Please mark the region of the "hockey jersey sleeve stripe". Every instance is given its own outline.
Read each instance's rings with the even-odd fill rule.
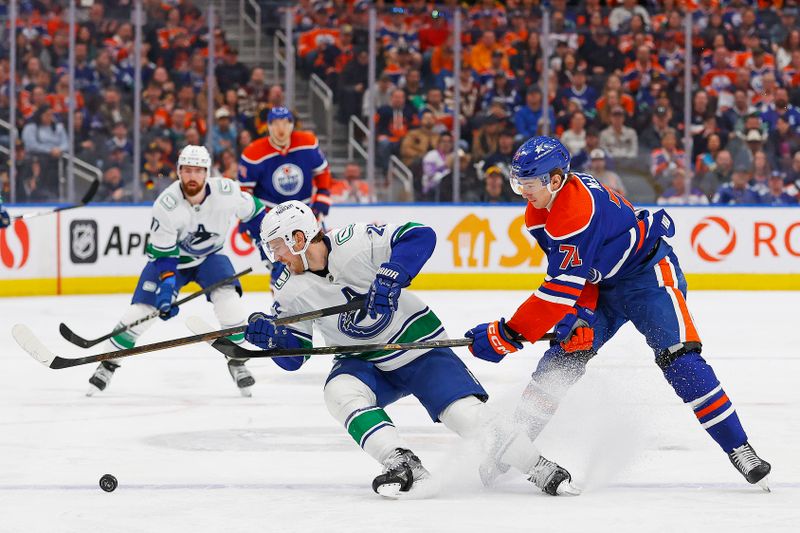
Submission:
[[[522,304],[507,323],[512,330],[524,336],[527,340],[534,342],[538,340],[548,331],[554,327],[557,322],[563,318],[572,307],[574,303],[573,299],[559,298],[543,294],[540,290],[537,290]]]
[[[573,306],[577,300],[577,298],[561,293],[554,293],[545,288],[541,287],[533,292],[539,299],[549,302],[569,306]]]
[[[576,288],[565,284],[557,283],[554,281],[550,282],[544,282],[542,287],[546,289],[553,294],[560,294],[558,293],[566,294],[572,296],[579,297],[581,293],[582,288]]]
[[[636,231],[634,227],[629,230],[630,238],[630,242],[628,246],[618,262],[614,266],[605,277],[607,279],[612,277],[618,272],[629,256],[634,247],[636,240]]]
[[[146,252],[149,255],[154,258],[167,257],[175,257],[179,255],[179,250],[177,245],[167,249],[161,249],[150,243],[147,247]]]
[[[323,204],[331,205],[332,201],[330,197],[328,195],[324,194],[316,194],[313,201],[316,202],[325,203]]]
[[[313,174],[318,174],[323,172],[328,166],[328,162],[327,161],[323,161],[323,163],[317,167],[312,169]]]
[[[577,276],[566,274],[561,274],[552,279],[561,282],[571,283],[580,287],[583,287],[587,281],[584,278]],[[549,279],[545,280],[549,282]]]
[[[280,155],[278,152],[268,153],[256,159],[249,159],[246,155],[242,154],[241,159],[250,164],[255,165],[259,164],[268,159],[275,156]]]
[[[394,233],[391,240],[392,244],[393,244],[406,233],[411,230],[415,228],[423,227],[423,224],[414,222],[409,222],[397,228]]]

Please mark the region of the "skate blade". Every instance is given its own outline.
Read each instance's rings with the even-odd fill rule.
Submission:
[[[498,463],[494,461],[487,461],[479,466],[479,475],[483,486],[487,488],[494,487],[502,476],[510,470],[508,465]]]
[[[768,476],[765,476],[765,477],[758,481],[756,484],[764,490],[765,492],[770,493],[771,491],[768,481]]]
[[[579,488],[571,484],[569,480],[564,480],[558,487],[556,491],[559,496],[578,496],[582,494],[582,490]]]
[[[377,489],[377,493],[381,496],[388,499],[403,500],[409,500],[426,499],[434,497],[438,493],[440,488],[438,483],[433,479],[428,478],[415,481],[412,487],[409,491],[400,491],[400,483],[391,483],[383,485]]]
[[[242,387],[244,388],[239,388],[239,391],[242,397],[244,397],[248,398],[252,397],[252,392],[251,387]]]
[[[86,393],[86,397],[91,397],[98,393],[103,392],[99,388],[91,384],[90,385],[90,386]]]

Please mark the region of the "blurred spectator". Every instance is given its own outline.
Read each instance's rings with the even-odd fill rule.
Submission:
[[[484,31],[479,42],[473,46],[469,52],[470,67],[476,72],[480,74],[490,69],[492,64],[492,52],[499,51],[502,55],[501,63],[504,70],[509,70],[510,66],[508,60],[506,52],[502,44],[498,43],[494,31]]]
[[[722,149],[721,139],[718,134],[710,134],[706,143],[706,151],[698,155],[695,160],[695,167],[694,171],[696,176],[701,176],[715,168],[717,156]]]
[[[443,179],[451,173],[453,167],[454,151],[453,136],[448,132],[440,135],[435,149],[428,152],[423,158],[421,192],[423,201],[440,201],[440,186]]]
[[[517,132],[517,141],[522,142],[538,134],[540,120],[543,116],[542,95],[541,90],[535,86],[530,86],[526,94],[526,104],[518,109],[514,115],[514,122]],[[548,106],[547,111],[552,129],[557,121],[553,109]]]
[[[379,77],[374,92],[368,87],[364,92],[362,102],[362,108],[361,117],[367,117],[369,113],[370,98],[374,103],[374,109],[376,110],[382,107],[390,104],[391,94],[397,87],[392,83],[389,75],[383,72]]]
[[[500,135],[504,128],[504,120],[491,113],[483,122],[479,128],[473,131],[474,136],[472,146],[472,159],[479,161],[484,159],[497,151],[499,145]]]
[[[791,166],[792,156],[800,150],[800,132],[796,129],[791,128],[785,117],[779,117],[776,122],[776,126],[774,130],[770,131],[768,139],[764,149],[767,153],[771,165],[777,169],[787,170]]]
[[[173,168],[162,161],[162,153],[157,143],[153,142],[146,147],[144,153],[144,162],[142,166],[141,174],[140,178],[142,183],[143,196],[143,200],[148,201],[153,201],[168,187],[173,183],[177,176]]]
[[[789,206],[797,205],[798,201],[797,197],[793,196],[786,192],[784,184],[785,174],[778,172],[774,172],[770,177],[768,181],[766,190],[761,194],[760,199],[762,204],[774,206]]]
[[[507,176],[510,172],[510,168],[515,152],[514,135],[512,131],[507,129],[501,131],[498,138],[498,143],[496,151],[488,155],[482,162],[483,168],[488,168],[494,166],[500,168]]]
[[[647,26],[650,24],[650,16],[646,9],[642,6],[638,5],[636,0],[623,0],[622,5],[619,5],[612,10],[609,16],[609,26],[612,32],[617,33],[626,28],[629,21],[635,15],[640,15]]]
[[[222,151],[216,162],[217,167],[220,175],[224,178],[235,180],[237,179],[238,171],[238,160],[236,154],[232,149],[229,148]]]
[[[30,122],[25,125],[22,131],[22,139],[27,153],[34,154],[48,155],[56,158],[69,149],[67,134],[63,124],[56,121],[52,109],[45,104],[35,112]]]
[[[121,169],[116,165],[107,167],[104,172],[100,186],[96,195],[96,201],[101,202],[128,202],[132,200],[132,195],[130,191],[123,183]]]
[[[614,159],[621,158],[632,158],[636,157],[638,150],[638,140],[637,133],[631,128],[624,125],[625,117],[625,110],[620,106],[611,109],[610,118],[611,125],[605,129],[600,134],[600,147]]]
[[[764,151],[759,150],[754,154],[753,161],[752,178],[751,185],[759,195],[764,194],[768,188],[768,182],[773,172],[767,157]]]
[[[231,47],[224,51],[224,62],[216,66],[215,71],[216,78],[219,89],[224,92],[231,88],[246,87],[250,76],[249,68],[238,60],[238,51]]]
[[[663,186],[666,186],[672,179],[675,170],[679,168],[686,169],[685,152],[678,148],[677,132],[671,128],[664,131],[661,141],[661,148],[656,149],[651,152],[651,162],[650,164],[651,174],[655,180]]]
[[[621,72],[624,67],[624,58],[620,51],[610,41],[609,29],[605,27],[599,27],[591,32],[585,41],[579,52],[580,56],[585,59],[592,74],[599,77],[607,75],[607,73]]]
[[[368,51],[362,48],[356,52],[355,58],[345,65],[339,78],[337,95],[339,106],[339,121],[343,123],[348,123],[350,115],[357,115],[362,108],[362,98],[368,83],[368,68],[369,58]]]
[[[569,124],[569,128],[560,135],[560,141],[564,144],[571,154],[578,154],[585,148],[586,142],[586,133],[585,129],[586,119],[585,115],[581,112],[576,112],[570,117]]]
[[[128,157],[132,157],[133,153],[133,146],[128,134],[128,129],[126,124],[122,122],[117,122],[111,127],[112,135],[106,142],[105,150],[110,153],[116,149],[123,150]]]
[[[676,169],[673,174],[671,186],[662,193],[657,200],[657,205],[705,205],[709,204],[708,198],[699,188],[693,187],[687,191],[687,178],[684,169]]]
[[[400,151],[400,155],[401,159],[405,165],[410,167],[420,162],[427,153],[435,148],[439,137],[439,133],[434,128],[436,124],[433,114],[429,110],[422,113],[419,127],[411,129],[401,142]]]
[[[592,150],[591,155],[591,160],[589,169],[589,173],[598,180],[601,184],[605,185],[614,191],[624,196],[627,192],[619,175],[612,171],[607,169],[606,158],[606,153],[601,149],[597,148]]]
[[[227,108],[223,107],[216,110],[215,115],[216,123],[213,128],[212,138],[213,148],[213,157],[218,157],[224,150],[235,149],[237,138],[237,132],[236,127],[231,119],[231,113]]]
[[[734,169],[733,159],[730,152],[726,150],[720,150],[717,155],[713,166],[703,175],[699,177],[700,188],[705,192],[708,197],[712,197],[719,188],[724,184],[732,181],[732,176]]]
[[[506,180],[504,172],[498,166],[490,166],[484,174],[484,186],[482,190],[476,191],[468,191],[464,196],[464,201],[468,202],[483,203],[508,203],[515,200],[513,193],[504,187]]]
[[[788,183],[798,183],[800,186],[800,152],[796,152],[793,156],[791,166],[787,172],[786,181]]]
[[[735,205],[758,204],[760,200],[758,193],[749,185],[750,178],[747,172],[743,171],[733,171],[731,182],[721,185],[714,196],[712,203],[719,205]]]
[[[789,103],[789,95],[787,89],[782,87],[776,89],[774,102],[768,105],[761,113],[761,119],[771,131],[776,128],[778,118],[782,118],[787,121],[790,127],[796,131],[800,131],[800,110]]]
[[[19,166],[19,170],[17,182],[17,201],[21,203],[51,202],[58,200],[58,192],[53,184],[54,180],[44,175],[44,169],[41,161],[42,157],[34,155],[22,161]]]
[[[427,92],[426,100],[423,111],[432,113],[436,124],[436,128],[439,133],[446,131],[451,131],[453,126],[453,113],[451,109],[447,107],[443,100],[443,95],[441,90],[437,88],[430,88]]]
[[[401,139],[408,133],[409,129],[417,124],[417,118],[413,108],[406,100],[406,93],[401,89],[396,89],[391,96],[389,105],[379,108],[376,113],[377,153],[378,162],[384,170],[388,167],[390,156],[397,153]]]
[[[741,89],[737,89],[734,93],[733,106],[723,111],[720,118],[720,125],[723,129],[732,133],[740,133],[744,132],[746,119],[754,113],[756,109],[749,103],[748,91]]]
[[[99,113],[105,127],[110,131],[113,125],[119,123],[128,124],[132,124],[133,120],[133,113],[131,107],[122,102],[120,90],[116,87],[110,87],[103,91],[103,102],[100,106]]]
[[[332,201],[336,204],[349,203],[362,204],[369,203],[373,201],[368,183],[362,179],[362,174],[361,167],[353,163],[349,163],[344,167],[343,180],[333,179],[330,191]]]

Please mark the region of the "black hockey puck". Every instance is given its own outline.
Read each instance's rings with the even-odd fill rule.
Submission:
[[[109,474],[105,474],[99,479],[99,484],[102,490],[106,492],[112,492],[116,489],[118,485],[118,481],[113,475]]]

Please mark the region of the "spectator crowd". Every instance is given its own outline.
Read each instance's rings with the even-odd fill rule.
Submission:
[[[395,155],[414,173],[414,201],[451,202],[454,167],[460,168],[462,200],[480,202],[522,201],[509,190],[507,178],[515,148],[527,138],[547,132],[560,138],[573,155],[573,171],[587,171],[611,188],[636,200],[671,204],[796,204],[800,195],[800,15],[797,0],[597,0],[549,2],[549,56],[544,56],[542,1],[522,0],[457,2],[336,0],[293,2],[298,69],[305,75],[318,74],[334,91],[338,120],[345,124],[353,114],[364,122],[375,121],[377,163],[384,172]],[[146,0],[141,95],[133,95],[134,29],[130,22],[132,0],[98,1],[79,10],[75,51],[75,154],[103,171],[102,201],[130,201],[137,180],[146,200],[152,199],[175,179],[176,152],[186,144],[202,144],[211,131],[216,173],[235,179],[239,153],[252,139],[266,135],[268,109],[284,103],[283,88],[261,68],[244,66],[222,30],[214,31],[215,81],[213,124],[207,124],[208,31],[201,3],[191,0]],[[12,33],[17,46],[18,201],[43,201],[58,198],[56,162],[67,149],[68,29],[64,1],[35,0],[22,2],[17,27],[11,31],[6,20],[0,58],[0,118],[8,120],[9,43]],[[347,165],[336,188],[342,198],[362,202],[370,196],[357,165]],[[374,4],[378,10],[377,81],[369,84],[369,8]],[[141,174],[133,177],[133,128],[141,131]],[[691,116],[684,116],[684,70],[691,72]],[[279,20],[283,7],[265,5],[265,20]],[[9,198],[7,166],[0,170],[0,193]],[[141,98],[141,123],[133,124],[133,98]],[[453,33],[453,13],[462,10],[462,33]],[[684,14],[692,16],[692,38],[685,42]],[[454,111],[456,86],[461,90],[458,117]],[[454,138],[455,120],[461,136]]]

